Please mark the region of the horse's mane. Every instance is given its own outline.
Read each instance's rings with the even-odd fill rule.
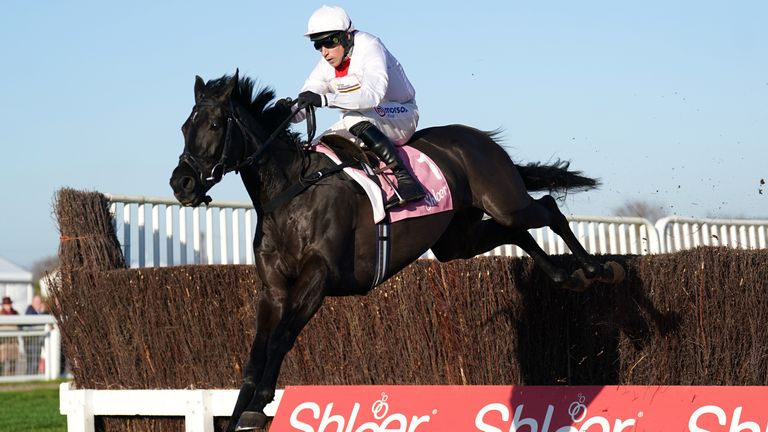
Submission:
[[[291,113],[291,108],[286,106],[276,105],[272,103],[275,98],[275,91],[270,87],[266,86],[258,87],[255,81],[249,77],[240,77],[237,84],[234,87],[231,95],[234,101],[247,109],[250,114],[266,129],[267,133],[273,133]],[[211,80],[206,84],[206,88],[215,91],[225,87],[234,77],[230,75],[225,75],[219,78]],[[283,126],[286,137],[295,142],[300,140],[300,134],[292,131],[289,124]]]

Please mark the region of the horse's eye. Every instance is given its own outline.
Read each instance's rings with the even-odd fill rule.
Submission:
[[[212,130],[216,130],[220,128],[220,123],[216,121],[214,121],[210,126]]]

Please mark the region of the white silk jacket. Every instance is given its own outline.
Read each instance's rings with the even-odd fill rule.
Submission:
[[[336,77],[337,71],[322,57],[302,87],[302,92],[308,90],[325,96],[328,106],[349,111],[371,109],[384,102],[414,102],[415,91],[400,64],[377,37],[365,32],[354,31],[354,45],[351,53],[349,66],[345,76]]]

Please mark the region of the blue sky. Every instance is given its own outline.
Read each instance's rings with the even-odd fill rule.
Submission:
[[[570,159],[573,167],[602,180],[604,186],[598,191],[569,195],[561,204],[566,214],[609,215],[627,201],[638,200],[658,204],[667,215],[768,218],[768,186],[761,189],[760,180],[768,177],[768,1],[579,1],[521,1],[421,2],[395,0],[386,2],[342,2],[358,28],[379,35],[404,66],[417,91],[422,127],[461,122],[485,130],[501,128],[512,157],[519,162]],[[57,252],[58,234],[52,212],[53,194],[62,187],[132,195],[171,196],[168,179],[184,143],[179,128],[192,107],[194,75],[210,79],[236,70],[276,89],[278,96],[295,96],[318,57],[303,35],[309,15],[322,2],[192,1],[12,1],[4,2],[0,22],[0,142],[2,146],[0,233],[0,256],[26,267]],[[230,176],[212,192],[214,200],[248,200],[238,177]],[[336,113],[320,114],[321,126],[330,124]]]

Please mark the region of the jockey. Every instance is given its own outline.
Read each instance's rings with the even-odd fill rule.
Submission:
[[[355,29],[347,13],[339,6],[322,6],[309,17],[307,35],[322,57],[305,82],[298,98],[298,102],[320,107],[337,108],[341,110],[341,118],[324,133],[349,133],[358,138],[388,166],[392,169],[398,184],[396,196],[385,206],[389,208],[425,197],[424,191],[405,166],[394,146],[406,143],[415,132],[419,116],[415,98],[415,91],[400,64],[377,37]],[[294,118],[294,122],[304,120],[301,113]]]

